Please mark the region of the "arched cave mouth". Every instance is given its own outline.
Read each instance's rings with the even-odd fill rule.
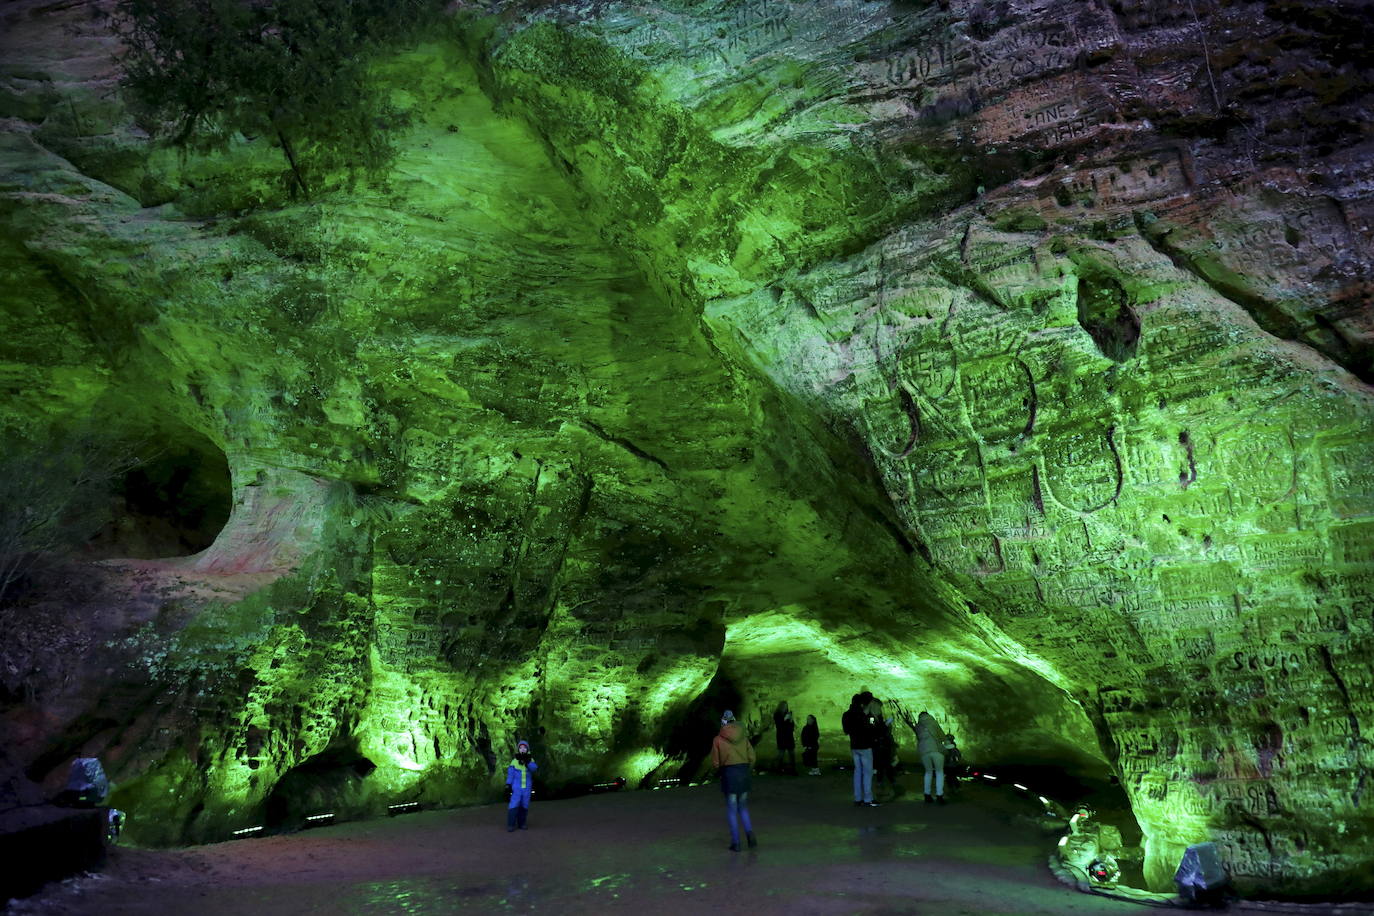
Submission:
[[[905,654],[894,651],[883,654],[895,663],[881,666],[852,636],[796,613],[758,613],[732,623],[718,668],[706,687],[683,705],[662,742],[665,764],[647,774],[638,788],[654,788],[664,777],[675,777],[682,784],[712,779],[707,756],[723,710],[733,710],[756,744],[757,769],[766,775],[783,774],[770,715],[780,700],[788,700],[798,734],[808,715],[816,715],[821,732],[820,762],[825,772],[851,767],[849,745],[839,723],[851,695],[868,689],[886,704],[897,752],[897,793],[883,800],[899,803],[920,802],[923,774],[914,732],[906,721],[927,706],[964,751],[963,784],[1016,794],[1025,805],[1024,817],[1034,819],[1048,809],[1068,817],[1082,804],[1090,808],[1097,823],[1119,830],[1123,849],[1118,859],[1124,885],[1144,888],[1145,834],[1119,775],[1104,752],[1092,719],[1078,703],[1041,673],[1010,658],[968,652],[959,643],[929,643]],[[1055,837],[1063,830],[1063,820],[1040,820]],[[1053,803],[1040,806],[1041,795]]]
[[[96,557],[149,559],[192,555],[209,547],[228,521],[232,502],[232,482],[226,455],[205,436],[187,427],[173,429],[161,428],[153,435],[127,446],[129,467],[111,479],[108,501],[108,520],[87,543],[86,551]]]
[[[301,763],[283,775],[266,799],[264,807],[264,824],[270,830],[287,830],[308,825],[307,817],[331,813],[340,819],[372,813],[368,804],[371,787],[366,780],[378,767],[351,742],[333,746]]]

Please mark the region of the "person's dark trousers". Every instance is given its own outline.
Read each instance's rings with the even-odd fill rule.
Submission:
[[[527,819],[529,808],[522,806],[515,809],[517,816],[517,827],[522,830],[527,829]]]
[[[507,815],[507,829],[509,833],[517,829],[517,820],[518,818],[517,811],[523,811],[523,808],[508,808]]]

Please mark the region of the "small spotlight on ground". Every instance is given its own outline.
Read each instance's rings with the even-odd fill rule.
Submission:
[[[232,832],[233,836],[241,838],[255,835],[264,831],[264,826],[252,826],[254,827],[243,828]]]
[[[1018,783],[1013,783],[1014,787],[1020,790],[1025,791],[1029,791],[1026,786],[1022,785]]]
[[[393,816],[401,814],[417,812],[422,809],[419,802],[408,802],[388,806],[388,815]]]
[[[989,774],[982,774],[984,779],[991,781],[996,781],[997,777],[993,776]]]
[[[335,813],[323,813],[305,817],[306,827],[312,827],[323,826],[333,822],[335,818]]]

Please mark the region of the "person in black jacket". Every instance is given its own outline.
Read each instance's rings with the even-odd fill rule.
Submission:
[[[884,792],[890,796],[889,800],[895,799],[898,793],[895,762],[896,748],[894,736],[891,728],[892,718],[885,718],[882,700],[873,699],[865,709],[873,724],[873,762],[875,789],[875,796]]]
[[[819,731],[817,719],[814,715],[808,715],[807,720],[801,731],[801,743],[803,751],[803,764],[808,770],[808,775],[818,776],[822,775],[818,763],[819,739]]]
[[[876,722],[866,708],[873,698],[871,693],[865,691],[853,697],[849,708],[842,717],[842,726],[845,734],[849,736],[854,767],[853,785],[855,806],[878,807],[873,798],[873,738]]]
[[[773,715],[775,730],[776,745],[778,752],[778,772],[785,772],[796,775],[795,760],[795,722],[786,700],[780,702]]]

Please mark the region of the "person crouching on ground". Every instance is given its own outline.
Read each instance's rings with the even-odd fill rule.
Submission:
[[[814,776],[822,775],[818,765],[819,737],[819,731],[817,719],[814,715],[808,715],[807,720],[801,731],[801,742],[803,750],[803,764],[808,770],[808,774]]]
[[[721,789],[725,797],[731,840],[729,850],[739,852],[739,827],[742,822],[748,846],[752,848],[757,846],[747,805],[750,788],[750,769],[756,758],[755,750],[745,730],[738,724],[732,711],[726,710],[722,716],[720,733],[714,739],[711,752],[711,764],[720,773]]]
[[[928,712],[923,710],[918,716],[916,726],[918,750],[924,769],[924,802],[929,803],[936,801],[941,804],[945,804],[944,791],[945,776],[943,748],[945,736],[937,722]],[[932,780],[934,780],[934,798],[932,798]]]
[[[507,825],[508,833],[518,828],[522,830],[527,829],[527,820],[532,791],[533,773],[539,768],[530,753],[529,743],[521,740],[517,745],[517,752],[507,768],[506,784],[510,789],[510,800],[508,808]]]

